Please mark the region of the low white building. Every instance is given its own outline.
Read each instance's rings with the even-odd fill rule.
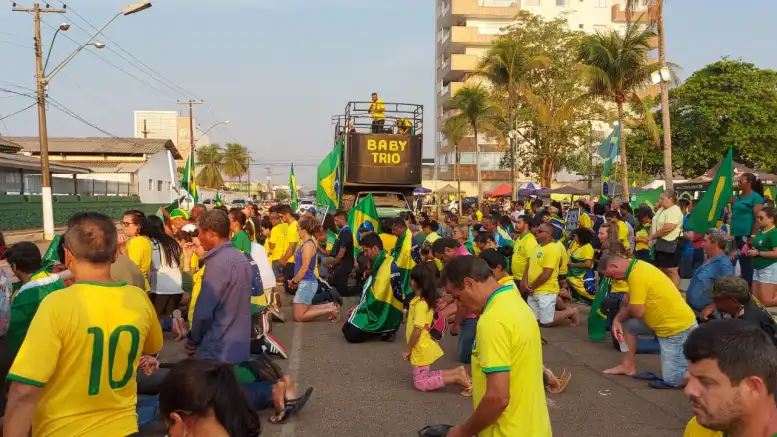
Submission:
[[[49,137],[49,161],[76,166],[88,169],[90,173],[77,175],[75,184],[55,184],[55,195],[138,195],[143,203],[156,204],[168,203],[178,197],[177,188],[180,178],[177,173],[175,160],[181,157],[173,142],[167,139],[107,138],[92,137],[88,138],[65,138]],[[20,153],[31,156],[40,156],[39,137],[4,137],[5,140],[21,147]],[[63,186],[57,191],[57,185]]]

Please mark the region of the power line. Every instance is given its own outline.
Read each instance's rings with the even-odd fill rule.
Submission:
[[[31,108],[36,105],[38,104],[36,103],[34,103],[24,108],[7,115],[2,117],[0,117],[0,121],[1,121],[13,116],[25,111]],[[6,129],[7,131],[7,126]]]
[[[32,46],[10,41],[2,40],[0,40],[0,43],[9,45],[16,46],[24,48],[35,48]]]
[[[104,47],[138,70],[150,78],[158,82],[163,86],[168,88],[172,91],[187,96],[192,96],[201,99],[193,94],[184,89],[162,75],[139,59],[110,38],[104,32],[100,34],[100,38],[110,43]],[[85,23],[96,31],[100,30],[71,7],[67,5],[67,10],[71,12]],[[150,73],[139,67],[120,53],[113,49],[113,45],[153,73]],[[71,24],[91,37],[90,32],[85,29],[76,23]],[[155,74],[164,80],[157,78],[153,74]],[[65,2],[59,1],[65,6]]]

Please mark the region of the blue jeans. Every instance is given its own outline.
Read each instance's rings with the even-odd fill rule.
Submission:
[[[158,395],[151,396],[147,395],[138,395],[136,409],[138,416],[138,426],[141,431],[161,419],[159,409],[159,399]]]
[[[472,351],[475,340],[477,324],[477,319],[463,319],[460,325],[459,343],[458,347],[459,361],[466,364],[470,364]]]
[[[661,358],[662,378],[665,382],[678,388],[684,377],[689,363],[683,352],[683,345],[692,331],[698,327],[695,321],[692,326],[685,331],[669,337],[658,337],[661,352]]]
[[[313,304],[313,300],[318,290],[318,283],[315,278],[312,280],[302,280],[298,285],[297,290],[293,299],[293,303],[301,303],[309,306]]]

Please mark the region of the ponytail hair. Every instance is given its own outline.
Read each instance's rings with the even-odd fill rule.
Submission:
[[[166,420],[173,412],[184,417],[202,417],[213,414],[229,436],[258,437],[261,431],[261,424],[257,414],[236,377],[232,366],[221,363],[186,359],[176,364],[162,383],[159,395],[159,408],[161,416]]]
[[[181,258],[181,247],[176,240],[165,232],[165,228],[163,220],[155,215],[145,217],[144,223],[146,224],[141,229],[141,234],[146,236],[151,240],[153,244],[161,246],[161,251],[164,255],[161,261],[169,267],[179,267]]]
[[[741,177],[745,178],[750,184],[753,191],[757,193],[762,196],[764,191],[763,182],[755,175],[751,173],[744,173]]]

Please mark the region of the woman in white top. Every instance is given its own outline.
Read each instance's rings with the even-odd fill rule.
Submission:
[[[682,252],[680,244],[683,225],[683,214],[681,209],[677,204],[677,196],[673,190],[665,190],[661,195],[658,203],[660,207],[654,215],[649,240],[654,247],[655,265],[671,279],[675,286],[679,287],[680,278],[678,269]]]
[[[151,291],[151,298],[159,317],[168,317],[179,307],[183,295],[181,265],[181,247],[175,239],[166,234],[162,219],[156,216],[148,216],[147,223],[149,228],[147,234],[151,240],[153,250],[151,267],[149,273],[149,279]]]

